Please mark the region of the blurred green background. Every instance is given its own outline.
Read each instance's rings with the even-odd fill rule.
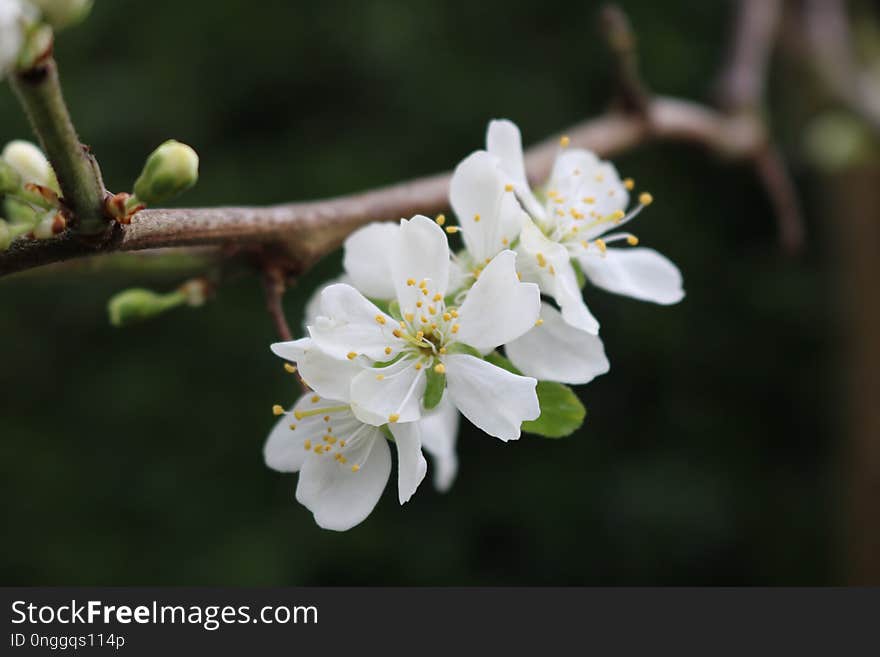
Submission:
[[[751,171],[688,146],[649,145],[616,160],[621,170],[653,193],[657,202],[633,227],[643,242],[668,255],[684,272],[687,298],[667,309],[587,289],[587,301],[601,321],[612,372],[580,390],[590,415],[579,434],[557,441],[528,437],[505,446],[465,425],[459,439],[460,473],[448,495],[434,493],[429,480],[402,510],[392,484],[368,521],[344,535],[321,530],[293,499],[296,478],[267,470],[260,455],[274,403],[293,401],[295,387],[267,346],[275,339],[256,277],[235,277],[204,309],[180,311],[124,331],[109,327],[104,308],[109,296],[130,285],[171,289],[179,280],[128,272],[46,271],[0,280],[0,490],[4,500],[0,568],[2,584],[299,584],[820,584],[840,581],[841,358],[833,260],[813,206],[808,204],[810,240],[806,255],[787,260],[777,248],[773,214]],[[82,137],[100,157],[109,189],[129,189],[147,153],[169,136],[192,144],[202,156],[201,181],[183,200],[186,205],[256,204],[340,194],[449,168],[481,144],[487,120],[513,118],[530,143],[604,109],[611,95],[611,68],[597,31],[598,2],[343,2],[99,0],[89,22],[60,36],[56,49],[67,98]],[[733,10],[729,2],[624,2],[639,37],[644,77],[657,91],[708,100]],[[340,270],[338,253],[301,280],[285,301],[290,321],[298,327],[304,301],[317,284]],[[0,88],[0,142],[30,134],[7,85]]]

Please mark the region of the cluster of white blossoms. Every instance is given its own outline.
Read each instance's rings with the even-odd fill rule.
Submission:
[[[311,388],[287,411],[277,404],[273,411],[280,417],[263,450],[268,466],[283,472],[300,472],[296,495],[322,528],[345,531],[367,518],[380,497],[392,470],[388,441],[395,442],[398,456],[398,494],[401,505],[410,499],[427,472],[423,449],[433,458],[437,488],[449,487],[457,470],[455,444],[460,414],[484,432],[505,442],[519,438],[523,430],[545,436],[572,432],[571,416],[583,421],[583,407],[563,384],[584,384],[609,370],[597,322],[580,292],[586,281],[605,290],[662,304],[677,303],[684,295],[679,269],[656,251],[636,247],[636,236],[617,230],[652,201],[643,193],[634,209],[627,211],[632,181],[621,180],[614,166],[585,150],[570,148],[565,137],[545,188],[533,191],[527,182],[519,129],[510,121],[491,121],[485,149],[473,153],[457,166],[452,179],[449,199],[459,224],[446,226],[446,218],[417,216],[399,223],[374,223],[352,234],[345,243],[344,277],[320,290],[306,310],[307,338],[272,345],[272,350]],[[446,234],[462,233],[464,249],[452,251]]]

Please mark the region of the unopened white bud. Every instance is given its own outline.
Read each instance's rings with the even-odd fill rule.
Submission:
[[[15,140],[8,143],[0,154],[0,157],[20,175],[22,183],[33,183],[56,190],[57,186],[55,175],[49,162],[41,150],[33,143],[23,140]]]
[[[30,0],[41,12],[45,20],[56,29],[61,29],[81,22],[89,13],[93,5],[93,0]]]
[[[25,17],[23,13],[23,7],[20,0],[0,0],[0,79],[14,66],[25,40],[24,25]]]
[[[198,179],[199,158],[195,151],[189,146],[175,140],[167,140],[148,157],[141,175],[135,183],[133,191],[138,200],[149,205],[160,204],[180,194],[195,185]]]
[[[66,221],[63,215],[54,210],[48,210],[39,220],[33,228],[33,234],[34,238],[39,240],[50,239],[63,232],[66,228]]]

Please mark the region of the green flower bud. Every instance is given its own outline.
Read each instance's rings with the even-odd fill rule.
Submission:
[[[186,294],[180,291],[176,291],[166,294],[160,294],[147,289],[134,288],[119,293],[111,298],[108,304],[108,310],[110,322],[113,326],[120,327],[136,323],[159,315],[169,310],[187,303]]]
[[[15,225],[26,225],[32,227],[36,222],[38,218],[38,213],[33,206],[19,199],[11,197],[6,197],[4,205],[5,215],[9,222]]]
[[[4,251],[8,248],[12,241],[13,237],[12,233],[9,226],[5,220],[0,219],[0,251]]]
[[[42,13],[45,20],[56,29],[62,29],[78,23],[85,19],[92,9],[93,0],[30,0],[31,4],[35,5]]]
[[[149,205],[160,204],[180,194],[195,185],[198,179],[198,169],[199,159],[197,154],[190,146],[174,140],[167,140],[148,157],[141,175],[135,183],[133,191],[138,200]]]
[[[43,153],[37,146],[30,142],[22,140],[15,140],[8,143],[0,154],[0,158],[18,173],[21,183],[34,183],[58,191],[57,180],[49,162]]]
[[[0,194],[6,194],[20,189],[22,184],[21,176],[15,168],[4,160],[0,158]]]

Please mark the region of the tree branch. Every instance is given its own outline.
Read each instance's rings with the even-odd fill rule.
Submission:
[[[5,252],[0,253],[0,276],[64,260],[98,254],[170,247],[224,246],[230,251],[270,251],[291,274],[301,273],[323,256],[337,248],[353,230],[372,221],[397,219],[419,213],[431,214],[448,209],[449,172],[360,193],[329,199],[262,207],[231,207],[142,211],[136,215],[131,225],[117,226],[103,243],[96,245],[88,243],[69,233],[50,240],[18,240]],[[644,116],[612,112],[566,130],[572,145],[591,149],[606,158],[634,148],[650,141],[681,141],[699,144],[725,157],[752,159],[765,145],[763,126],[752,118],[724,115],[698,104],[673,98],[655,97],[651,101]],[[558,149],[559,135],[554,135],[527,152],[528,175],[534,181],[543,181],[548,176]]]
[[[84,235],[99,235],[107,229],[108,219],[104,216],[103,205],[105,191],[99,167],[87,146],[81,145],[62,95],[56,64],[51,56],[42,61],[33,68],[11,76],[10,81],[57,176],[65,206],[70,212],[73,230]]]

